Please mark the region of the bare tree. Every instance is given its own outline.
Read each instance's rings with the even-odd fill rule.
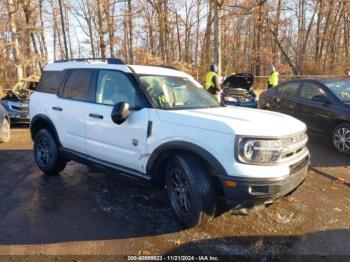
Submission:
[[[59,0],[60,15],[61,19],[61,26],[63,35],[63,39],[65,51],[65,58],[68,59],[68,50],[66,34],[64,19],[64,15],[63,10],[62,0]]]

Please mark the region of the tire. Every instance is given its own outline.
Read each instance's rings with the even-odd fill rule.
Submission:
[[[179,154],[171,158],[166,168],[166,179],[167,191],[172,208],[180,222],[188,228],[198,226],[205,223],[215,216],[216,208],[216,198],[213,186],[212,185],[208,176],[203,168],[203,163],[196,157],[190,154]]]
[[[65,167],[67,162],[60,156],[57,143],[53,136],[49,131],[45,129],[41,129],[35,136],[34,141],[34,156],[36,163],[41,170],[43,172],[47,175],[56,175],[63,171]]]
[[[332,144],[335,149],[339,152],[343,153],[347,153],[350,154],[350,124],[344,123],[345,124],[341,124],[336,127],[335,128],[332,134]]]
[[[10,124],[9,120],[6,118],[4,118],[1,128],[0,135],[0,143],[7,143],[9,142],[11,137]]]

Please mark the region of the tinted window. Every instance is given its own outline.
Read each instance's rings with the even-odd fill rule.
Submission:
[[[37,90],[37,91],[46,93],[55,94],[57,93],[57,90],[63,81],[66,74],[66,71],[44,71],[42,74]]]
[[[124,73],[117,71],[100,70],[98,78],[96,97],[96,102],[99,103],[109,105],[114,105],[120,102],[126,102],[132,107],[137,107],[141,105],[138,98],[136,89],[130,80]]]
[[[83,100],[89,100],[90,94],[90,86],[92,79],[92,70],[83,69],[79,69],[77,70],[73,70],[69,76],[65,84],[62,96],[66,98],[72,99]]]
[[[288,96],[297,96],[297,95],[299,84],[298,82],[293,82],[291,83],[287,83],[284,85],[280,87],[278,91],[283,95]]]
[[[315,96],[322,95],[326,95],[325,91],[318,85],[314,83],[312,83],[304,82],[302,88],[301,93],[301,97],[307,99],[311,99]]]

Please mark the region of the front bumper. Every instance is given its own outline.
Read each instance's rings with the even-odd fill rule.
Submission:
[[[12,123],[29,123],[30,121],[29,116],[29,112],[23,112],[7,109],[9,108],[6,108],[9,116],[11,120]]]
[[[300,161],[290,166],[290,174],[286,176],[275,178],[249,178],[226,176],[218,176],[221,184],[222,192],[221,200],[223,200],[227,209],[248,209],[263,205],[270,204],[275,200],[295,190],[304,181],[310,165],[310,160],[309,155]],[[232,181],[230,183],[226,181]]]
[[[257,101],[255,101],[241,102],[242,101],[233,102],[225,101],[224,99],[224,104],[230,106],[237,106],[251,108],[257,108]]]
[[[3,105],[7,112],[10,118],[12,123],[28,123],[30,122],[29,117],[29,112],[28,105],[27,103],[13,102],[4,102]]]

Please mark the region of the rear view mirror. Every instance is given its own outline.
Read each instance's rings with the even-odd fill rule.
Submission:
[[[325,95],[317,95],[311,98],[313,99],[311,100],[325,104],[330,104],[331,102],[329,98]]]
[[[113,122],[119,125],[121,124],[128,118],[129,114],[129,104],[125,102],[120,102],[114,106],[112,111],[111,116]]]

